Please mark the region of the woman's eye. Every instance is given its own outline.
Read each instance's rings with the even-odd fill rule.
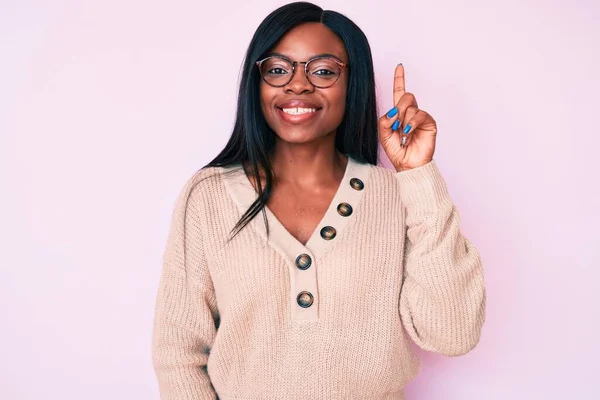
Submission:
[[[335,72],[330,70],[324,69],[320,69],[312,72],[313,75],[328,76],[335,75]]]
[[[270,74],[275,74],[277,75],[282,74],[286,74],[287,72],[287,71],[281,68],[272,68],[267,72]]]

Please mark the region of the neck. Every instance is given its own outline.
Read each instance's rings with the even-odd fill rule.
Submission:
[[[321,186],[328,186],[336,183],[340,181],[345,171],[348,160],[348,157],[335,149],[335,144],[333,140],[317,144],[313,143],[301,144],[284,142],[279,140],[276,145],[271,157],[271,160],[277,183],[302,187],[309,187],[313,188]]]

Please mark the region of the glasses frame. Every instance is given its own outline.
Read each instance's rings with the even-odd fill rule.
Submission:
[[[348,66],[348,64],[343,62],[336,57],[332,55],[321,55],[313,57],[306,61],[293,61],[287,57],[277,54],[272,54],[256,62],[259,72],[263,81],[269,85],[273,87],[283,87],[289,84],[293,79],[297,64],[304,64],[304,73],[307,80],[311,85],[317,88],[328,88],[334,85],[339,79],[344,68]],[[320,85],[316,85],[310,80],[308,71],[307,66],[312,61],[325,58],[330,59],[336,63],[340,68],[340,73],[334,81],[330,85],[324,86]],[[292,69],[289,80],[285,84],[277,85],[268,82],[264,76],[261,71],[261,67],[262,63],[271,58],[279,58],[284,60],[288,62],[292,65]]]

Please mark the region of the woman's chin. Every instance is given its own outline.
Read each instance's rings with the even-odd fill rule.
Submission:
[[[301,129],[294,129],[286,128],[278,131],[277,135],[281,141],[288,143],[298,144],[309,143],[313,141],[319,137],[313,130]]]

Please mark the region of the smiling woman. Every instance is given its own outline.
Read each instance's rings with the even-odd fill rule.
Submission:
[[[333,143],[336,129],[341,123],[344,115],[348,82],[348,73],[342,69],[347,63],[348,56],[343,43],[339,37],[323,24],[314,22],[302,24],[290,30],[272,49],[268,58],[260,61],[260,70],[263,81],[260,91],[262,111],[267,123],[272,130],[277,133],[280,140],[290,143],[303,143],[324,140],[327,136],[331,136],[329,141]],[[295,68],[299,63],[303,63],[304,68]]]
[[[405,385],[418,374],[418,361],[409,344],[411,338],[420,348],[448,355],[462,355],[477,346],[485,316],[485,289],[480,254],[460,232],[458,214],[433,158],[437,128],[432,116],[418,108],[415,96],[405,90],[404,66],[398,65],[394,75],[394,108],[377,119],[373,65],[367,37],[347,16],[300,1],[276,9],[259,25],[246,53],[233,132],[222,153],[188,179],[175,204],[156,306],[153,347],[154,365],[163,399],[403,399]],[[379,142],[394,165],[395,172],[376,165]]]

